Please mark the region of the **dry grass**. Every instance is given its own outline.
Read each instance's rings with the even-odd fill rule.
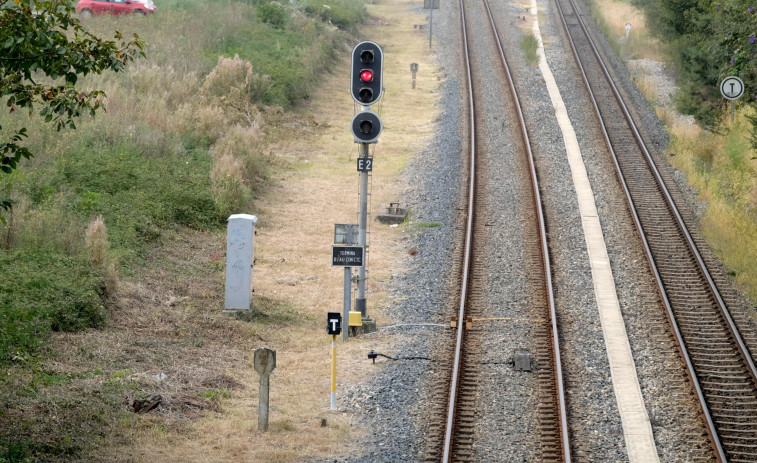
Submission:
[[[757,302],[757,267],[753,264],[757,258],[757,228],[754,197],[757,193],[757,164],[754,150],[748,147],[744,128],[747,124],[740,111],[735,124],[724,126],[724,134],[716,134],[705,131],[695,126],[675,126],[673,130],[674,140],[669,150],[673,155],[670,163],[685,173],[690,184],[697,190],[699,198],[708,205],[702,224],[704,236],[730,270],[740,288],[753,300]]]
[[[663,62],[665,56],[661,53],[658,41],[652,38],[647,29],[643,12],[626,2],[618,0],[596,0],[593,9],[595,17],[598,13],[601,17],[598,21],[610,41],[617,44],[619,51],[630,59],[650,59]],[[628,38],[626,38],[626,24],[631,24],[631,29]]]
[[[350,65],[346,56],[299,115],[270,112],[263,127],[278,141],[266,147],[289,167],[269,173],[268,188],[246,211],[258,216],[252,321],[247,322],[222,316],[225,235],[185,230],[167,235],[137,276],[122,276],[108,328],[103,331],[56,335],[53,347],[60,353],[50,367],[56,371],[102,370],[103,374],[91,379],[92,387],[109,383],[137,393],[157,392],[164,398],[159,410],[141,416],[124,411],[117,420],[109,446],[96,450],[87,461],[120,462],[270,462],[301,461],[310,456],[326,457],[339,454],[365,431],[352,423],[352,410],[329,411],[331,338],[324,331],[327,311],[341,311],[343,271],[330,266],[329,256],[334,223],[355,223],[358,200],[357,148],[348,129],[355,108],[346,86]],[[379,144],[372,148],[376,160],[371,185],[371,215],[400,198],[403,190],[397,175],[431,134],[440,73],[430,59],[426,34],[412,27],[425,19],[415,13],[417,2],[386,0],[368,7],[381,25],[364,31],[365,38],[375,40],[384,48],[386,93],[376,107],[385,125]],[[368,312],[381,326],[391,322],[381,311],[386,302],[385,284],[409,256],[401,243],[402,231],[371,221],[367,292]],[[365,357],[370,348],[391,352],[392,335],[379,334],[339,343],[338,406],[344,386],[368,380],[377,367]],[[257,431],[258,376],[252,369],[252,353],[261,346],[277,350],[277,367],[271,376],[269,433]],[[415,90],[411,90],[410,62],[420,64]],[[327,418],[328,426],[321,427],[321,418]]]
[[[89,258],[90,265],[100,267],[105,265],[109,249],[109,245],[107,235],[107,230],[102,216],[100,214],[90,222],[85,232],[85,243]]]

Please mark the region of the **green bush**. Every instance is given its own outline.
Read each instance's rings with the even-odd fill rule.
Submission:
[[[103,284],[102,278],[89,269],[84,259],[69,257],[54,252],[30,251],[26,252],[8,252],[0,254],[0,266],[3,270],[3,278],[0,283],[0,363],[5,363],[36,354],[47,336],[53,331],[73,331],[102,326],[105,321],[105,310],[102,298]]]
[[[258,6],[257,11],[258,17],[265,23],[269,24],[275,28],[279,29],[283,29],[288,21],[288,14],[285,8],[279,3],[275,1],[264,3]]]
[[[29,146],[37,156],[13,174],[3,177],[0,188],[17,201],[5,224],[0,223],[0,267],[6,280],[0,286],[0,363],[38,352],[51,330],[79,330],[103,325],[105,319],[102,269],[89,269],[84,248],[84,232],[91,219],[101,214],[108,229],[110,256],[127,273],[167,230],[183,226],[202,230],[221,226],[226,215],[248,207],[258,185],[264,181],[268,159],[260,155],[262,148],[246,153],[236,148],[232,154],[241,164],[240,177],[230,181],[220,177],[210,179],[214,164],[211,154],[233,127],[255,130],[263,118],[256,118],[260,104],[290,108],[306,98],[319,82],[317,78],[335,59],[345,34],[319,18],[345,29],[354,28],[367,16],[363,2],[348,0],[316,4],[311,17],[305,4],[223,0],[211,3],[198,0],[163,0],[158,14],[143,18],[118,18],[118,28],[125,37],[137,32],[145,41],[147,58],[131,65],[123,75],[90,75],[82,79],[88,87],[106,90],[108,112],[77,121],[77,130],[56,131],[44,125],[28,125],[27,114],[0,112],[0,124],[10,129],[22,123],[30,126]],[[202,84],[219,61],[219,56],[232,57],[236,54],[252,66],[247,105],[234,105],[228,95],[218,96],[203,93]],[[97,36],[113,37],[114,18],[96,17],[89,20],[86,27]]]
[[[367,11],[364,3],[360,1],[348,0],[331,0],[327,2],[316,0],[307,0],[305,9],[308,13],[334,25],[344,30],[354,30],[356,27],[364,22],[367,16]]]
[[[76,202],[75,208],[81,209],[81,204],[89,205],[86,212],[102,214],[108,227],[110,241],[115,248],[138,250],[146,243],[159,238],[161,229],[182,225],[199,229],[209,229],[221,224],[212,196],[209,175],[211,159],[207,151],[199,150],[189,152],[184,155],[148,156],[127,140],[120,141],[108,150],[108,155],[102,155],[105,146],[88,146],[87,140],[82,140],[78,150],[66,156],[58,158],[54,168],[57,175],[52,181],[52,186],[58,191],[71,191]]]

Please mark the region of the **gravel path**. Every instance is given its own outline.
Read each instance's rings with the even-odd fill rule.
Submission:
[[[535,150],[546,205],[558,307],[565,351],[571,435],[582,443],[574,450],[574,461],[628,461],[611,382],[576,199],[560,133],[538,68],[527,65],[520,51],[522,8],[516,4],[491,2],[519,89]],[[680,463],[710,456],[697,424],[699,419],[656,295],[634,231],[596,124],[552,4],[541,1],[541,29],[549,64],[559,85],[580,144],[598,208],[624,317],[661,461]],[[458,216],[464,181],[461,155],[465,146],[460,48],[458,2],[441,2],[441,9],[434,11],[434,46],[446,75],[440,91],[438,137],[417,156],[405,172],[406,190],[403,201],[412,211],[414,223],[440,223],[441,227],[406,227],[407,246],[420,252],[408,260],[406,269],[392,278],[387,315],[397,324],[448,323],[455,294],[448,283],[459,238]],[[434,325],[389,328],[369,336],[389,336],[395,339],[394,361],[386,361],[369,384],[342,386],[345,411],[352,414],[369,432],[351,452],[326,460],[344,462],[398,462],[423,460],[429,423],[426,413],[441,360],[447,354],[438,348],[451,338],[451,331]],[[486,362],[497,366],[482,371],[480,409],[475,448],[478,461],[539,461],[538,422],[533,412],[534,394],[531,374],[513,371],[506,363],[515,348],[530,346],[527,323],[493,327],[486,341]],[[488,122],[486,150],[490,181],[484,188],[501,207],[484,212],[492,225],[487,240],[494,250],[485,262],[492,317],[529,317],[527,278],[523,270],[522,232],[517,225],[525,215],[518,205],[518,181],[509,177],[516,154],[509,152],[507,138],[509,121],[495,115]],[[669,143],[666,131],[633,85],[624,65],[615,59],[613,67],[629,100],[636,105],[636,115],[650,144],[659,151]],[[491,82],[486,90],[492,95],[489,110],[497,114],[497,96],[503,92],[498,82]],[[488,35],[482,22],[480,2],[470,17]],[[704,448],[692,451],[692,441]]]

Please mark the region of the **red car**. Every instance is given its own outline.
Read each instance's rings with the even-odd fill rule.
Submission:
[[[133,13],[143,15],[154,13],[157,9],[152,0],[79,0],[76,6],[76,12],[83,17],[89,17],[93,15],[106,14],[112,14],[117,15]]]

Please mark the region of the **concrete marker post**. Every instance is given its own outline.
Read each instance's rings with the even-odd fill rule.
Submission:
[[[276,366],[276,351],[266,348],[261,348],[254,351],[254,369],[260,375],[259,386],[258,424],[258,429],[264,431],[268,431],[269,411],[269,382],[270,374]]]

